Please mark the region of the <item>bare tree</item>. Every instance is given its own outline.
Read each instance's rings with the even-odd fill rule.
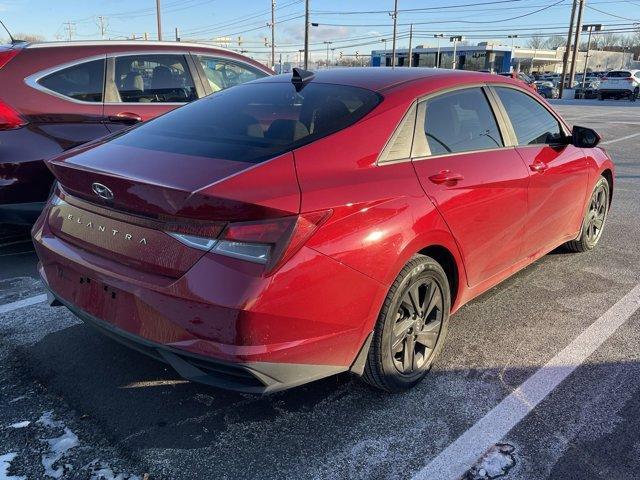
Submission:
[[[545,41],[543,37],[537,35],[530,38],[527,43],[527,47],[531,49],[541,49],[544,47]]]
[[[544,47],[550,49],[556,49],[560,47],[565,47],[566,43],[566,37],[564,37],[560,35],[552,35],[544,41]]]
[[[39,42],[44,41],[44,36],[37,34],[25,33],[20,32],[13,34],[13,36],[16,40],[23,40],[29,42]]]

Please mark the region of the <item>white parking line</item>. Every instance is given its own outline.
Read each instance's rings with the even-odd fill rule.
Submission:
[[[414,476],[414,480],[456,480],[461,478],[477,461],[489,449],[507,435],[509,431],[521,421],[550,393],[575,370],[622,325],[640,308],[640,285],[638,285],[616,303],[544,366],[537,371],[475,424],[460,436]]]
[[[602,142],[601,141],[601,145],[606,145],[618,142],[632,138],[633,138],[640,135],[640,132],[632,134],[622,137]]]
[[[3,305],[0,305],[0,314],[3,314],[19,309],[33,305],[47,301],[47,295],[45,294],[35,296],[31,297]]]

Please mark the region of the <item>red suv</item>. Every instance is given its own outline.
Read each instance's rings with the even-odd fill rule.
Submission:
[[[59,183],[33,230],[42,279],[55,298],[87,322],[128,345],[171,364],[185,378],[243,391],[266,392],[285,388],[348,370],[383,390],[396,391],[410,387],[423,378],[442,347],[450,313],[561,244],[576,252],[593,249],[601,238],[613,189],[613,163],[598,145],[599,136],[590,128],[569,127],[544,100],[517,81],[499,76],[442,69],[353,69],[274,76],[250,82],[181,108],[111,139],[78,148],[48,162]]]
[[[155,117],[183,104],[238,84],[271,74],[268,68],[250,59],[227,50],[192,44],[168,42],[101,42],[72,43],[19,43],[0,47],[0,223],[34,223],[50,192],[53,179],[43,160],[70,148],[120,130],[132,124]]]

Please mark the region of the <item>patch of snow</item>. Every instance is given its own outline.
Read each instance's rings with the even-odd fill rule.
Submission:
[[[107,465],[95,461],[90,464],[90,475],[89,480],[140,480],[139,476],[122,473],[117,474]]]
[[[10,467],[11,462],[14,460],[18,453],[8,453],[0,456],[0,480],[24,480],[27,478],[23,476],[9,476],[8,472]]]
[[[22,421],[20,422],[19,422],[9,425],[9,428],[19,429],[24,428],[30,425],[32,423],[29,421]]]
[[[17,402],[26,398],[28,397],[26,395],[22,395],[13,399],[8,402],[10,404]]]
[[[61,466],[54,467],[59,460],[71,449],[77,447],[79,443],[78,437],[68,428],[64,426],[64,433],[59,437],[44,440],[49,444],[50,451],[42,456],[42,463],[45,469],[45,476],[46,476],[56,479],[60,479],[68,468]]]
[[[46,427],[53,428],[59,427],[63,427],[64,423],[60,421],[53,420],[53,411],[45,411],[42,415],[37,421],[36,423],[40,424]]]
[[[511,445],[507,444],[496,444],[481,458],[477,464],[468,471],[464,478],[466,480],[488,480],[498,478],[504,476],[515,464],[515,460],[512,454],[516,448]]]

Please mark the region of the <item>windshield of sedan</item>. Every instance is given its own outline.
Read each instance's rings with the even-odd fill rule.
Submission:
[[[356,87],[329,84],[309,83],[298,92],[291,82],[258,82],[236,86],[180,108],[138,127],[113,141],[120,144],[159,151],[254,163],[261,162],[350,126],[370,112],[381,100],[381,96],[372,91]]]

